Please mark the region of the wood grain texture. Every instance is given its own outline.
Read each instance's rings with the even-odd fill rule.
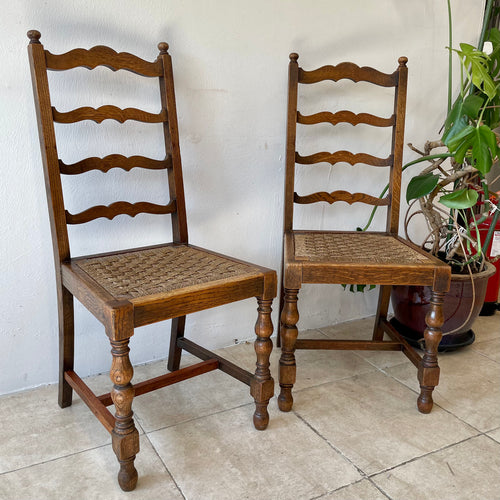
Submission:
[[[197,376],[218,369],[219,365],[219,361],[215,359],[209,359],[209,360],[194,364],[171,373],[166,374],[134,384],[135,396],[139,396],[153,391]],[[107,393],[96,397],[104,406],[108,406],[113,403],[111,393]]]
[[[380,167],[390,166],[392,163],[392,155],[384,159],[364,153],[355,153],[343,150],[341,151],[337,151],[333,153],[325,152],[321,152],[306,156],[302,156],[298,153],[296,153],[295,158],[296,163],[307,165],[325,162],[329,163],[333,165],[340,162],[344,162],[353,165],[362,163],[365,164]]]
[[[295,349],[306,349],[310,350],[314,349],[337,350],[371,350],[394,351],[402,351],[401,342],[382,341],[364,340],[325,339],[297,339],[295,343]]]
[[[342,79],[348,79],[354,82],[366,81],[380,86],[389,87],[393,87],[397,85],[398,79],[398,71],[391,74],[383,73],[371,67],[360,67],[355,64],[348,62],[344,62],[335,66],[327,65],[312,71],[306,71],[301,68],[299,70],[298,79],[299,83],[308,84],[317,83],[326,80],[338,81]]]
[[[374,206],[385,206],[389,205],[389,199],[376,197],[363,193],[352,193],[342,190],[338,190],[330,193],[326,192],[317,192],[305,196],[301,196],[294,192],[294,202],[300,204],[310,204],[322,201],[331,204],[338,201],[342,201],[351,204],[358,202],[360,202]]]
[[[99,399],[73,370],[67,370],[64,375],[67,383],[72,387],[82,400],[91,410],[98,419],[103,425],[110,434],[115,426],[115,418],[111,412],[105,407],[108,406]]]
[[[66,219],[68,224],[82,224],[102,217],[110,220],[119,215],[127,215],[133,218],[140,213],[144,213],[162,215],[174,213],[176,209],[176,203],[173,201],[166,205],[162,205],[146,202],[142,202],[132,203],[123,201],[119,201],[107,206],[101,205],[92,207],[82,212],[76,214],[72,214],[66,211]]]
[[[230,375],[234,378],[247,385],[250,386],[253,377],[250,372],[218,355],[183,337],[178,340],[178,343],[182,348],[200,359],[207,360],[216,360],[218,364],[218,368],[222,371]]]
[[[168,53],[168,45],[164,44],[159,44],[160,53],[158,58],[162,63],[162,73],[159,80],[162,109],[167,109],[168,121],[163,123],[164,139],[166,153],[171,155],[172,161],[172,167],[168,172],[170,199],[176,201],[177,209],[171,218],[173,242],[188,244],[188,231],[185,201],[182,166],[179,139],[178,122],[174,86],[173,72],[171,56]]]
[[[389,186],[389,191],[391,198],[391,204],[390,208],[387,212],[386,230],[393,234],[397,234],[399,230],[399,221],[401,186],[402,168],[403,160],[404,136],[406,110],[407,78],[408,72],[406,65],[407,57],[399,57],[399,67],[397,72],[398,78],[398,83],[394,98],[394,112],[396,116],[396,122],[393,131],[392,145],[393,157],[393,163],[391,167]]]
[[[123,52],[119,53],[109,47],[103,46],[96,46],[90,49],[77,48],[63,54],[56,55],[46,50],[45,53],[47,69],[52,70],[66,70],[78,67],[84,67],[88,69],[93,69],[99,66],[103,66],[115,71],[121,69],[130,71],[143,76],[154,77],[160,76],[162,71],[162,66],[160,61],[149,62],[129,53]]]
[[[151,113],[135,108],[131,108],[121,109],[112,105],[105,105],[96,109],[88,106],[79,108],[66,112],[59,112],[56,108],[52,107],[53,118],[55,122],[60,123],[68,124],[86,120],[90,120],[99,123],[107,119],[111,119],[123,123],[128,120],[133,120],[148,123],[161,123],[167,120],[167,115],[165,109],[156,114]]]
[[[339,123],[348,123],[354,126],[360,124],[366,124],[379,127],[389,127],[395,125],[395,116],[393,115],[388,118],[383,118],[367,113],[362,113],[356,114],[350,111],[344,110],[335,113],[327,112],[327,111],[316,113],[312,115],[302,115],[299,111],[297,115],[297,123],[309,125],[323,123],[329,123],[336,126]]]
[[[75,175],[84,173],[93,170],[98,170],[104,173],[114,168],[120,168],[128,172],[133,168],[141,168],[153,170],[166,169],[171,167],[171,157],[167,156],[164,160],[155,160],[141,156],[137,156],[126,157],[120,154],[112,154],[103,158],[95,157],[87,158],[72,164],[67,164],[59,159],[59,168],[61,173],[67,175]]]

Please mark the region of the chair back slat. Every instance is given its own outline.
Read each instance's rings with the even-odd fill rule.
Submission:
[[[123,201],[119,201],[107,206],[101,205],[92,207],[82,212],[76,214],[72,214],[66,210],[65,212],[67,224],[79,224],[86,223],[101,217],[106,218],[110,220],[119,215],[127,215],[133,218],[140,213],[144,213],[160,215],[170,214],[174,213],[176,209],[176,204],[174,200],[167,205],[162,205],[146,202],[142,202],[132,203]]]
[[[305,196],[300,196],[296,193],[294,193],[294,202],[298,204],[309,204],[321,201],[327,202],[330,204],[339,201],[347,202],[349,204],[360,202],[374,206],[388,206],[390,202],[387,197],[383,198],[376,197],[363,193],[352,193],[342,190],[338,190],[330,193],[324,192],[326,191],[313,193]]]
[[[187,243],[188,239],[181,163],[179,146],[171,59],[168,53],[168,44],[162,42],[158,45],[160,52],[155,62],[149,62],[128,53],[118,53],[108,47],[98,46],[89,50],[76,49],[61,55],[54,55],[44,49],[38,31],[33,30],[27,33],[30,40],[28,48],[42,155],[49,207],[55,259],[59,263],[70,259],[70,251],[67,224],[82,224],[101,217],[112,219],[119,215],[135,217],[138,213],[171,215],[173,239],[175,243]],[[62,113],[52,108],[47,70],[68,70],[80,66],[90,69],[103,65],[114,71],[121,69],[133,72],[146,77],[157,77],[159,83],[161,112],[156,114],[133,108],[121,109],[115,106],[106,105],[98,108],[85,107]],[[68,165],[58,157],[54,122],[67,123],[90,120],[100,123],[106,119],[112,119],[122,123],[129,119],[149,123],[162,123],[165,134],[165,160],[155,160],[141,156],[126,157],[120,154],[112,154],[101,158],[95,157],[87,158]],[[110,204],[94,206],[76,214],[72,214],[65,209],[61,178],[61,174],[74,175],[96,170],[106,173],[113,168],[120,168],[128,172],[135,167],[153,170],[165,169],[168,180],[170,199],[166,205],[157,204],[144,201],[134,203],[119,201]]]
[[[107,119],[111,119],[123,123],[128,120],[133,120],[148,123],[161,123],[167,120],[166,109],[157,114],[148,112],[135,108],[131,108],[121,109],[112,105],[105,105],[96,109],[88,106],[76,109],[66,112],[59,112],[56,108],[52,107],[53,118],[55,122],[60,123],[68,124],[86,120],[90,120],[99,123]]]
[[[355,64],[349,62],[345,62],[334,66],[329,65],[310,71],[306,71],[299,67],[298,82],[304,84],[308,84],[317,83],[326,80],[338,81],[344,79],[349,79],[355,82],[366,81],[384,87],[393,87],[397,85],[398,77],[397,71],[391,74],[387,74],[370,67],[360,67]]]
[[[144,76],[151,77],[160,77],[163,71],[161,62],[157,60],[153,62],[146,61],[134,55],[124,52],[118,53],[109,47],[101,46],[96,46],[88,50],[79,48],[60,55],[53,54],[46,50],[45,53],[47,70],[66,70],[78,67],[84,67],[88,69],[93,69],[99,66],[103,66],[115,71],[122,69]]]
[[[287,130],[285,190],[284,232],[293,230],[294,203],[301,204],[310,204],[320,202],[333,203],[339,201],[351,204],[359,202],[374,206],[388,206],[386,231],[392,234],[398,233],[404,126],[406,103],[407,76],[406,57],[399,58],[399,66],[392,74],[384,73],[370,67],[362,67],[349,62],[326,66],[310,71],[303,70],[298,64],[298,54],[292,53],[290,57],[289,72]],[[366,82],[383,87],[394,88],[394,104],[391,115],[387,118],[367,113],[354,113],[348,110],[332,111],[322,111],[305,116],[298,111],[298,92],[299,84],[311,84],[329,80],[335,82],[346,79],[356,82]],[[321,191],[308,194],[297,194],[295,187],[295,173],[296,165],[310,165],[325,162],[334,165],[341,162],[352,165],[361,164],[378,167],[389,167],[389,187],[387,197],[380,198],[364,193],[353,193],[341,190],[331,192]],[[384,158],[361,152],[357,153],[341,150],[331,153],[325,151],[302,156],[296,149],[297,124],[310,126],[323,123],[328,123],[335,126],[341,123],[347,123],[354,126],[361,124],[376,127],[392,127],[392,138],[390,146],[390,154]]]
[[[323,162],[327,162],[333,165],[340,162],[344,162],[353,165],[360,163],[380,167],[392,165],[392,155],[386,158],[381,158],[370,155],[369,154],[361,153],[354,154],[348,151],[338,151],[333,153],[325,152],[321,152],[306,156],[302,156],[298,153],[296,153],[295,161],[300,164],[307,165],[319,163]]]
[[[98,170],[104,173],[113,168],[120,168],[129,172],[132,168],[142,168],[152,170],[157,170],[171,168],[172,162],[170,154],[163,160],[156,160],[140,156],[134,156],[128,157],[118,154],[112,154],[103,158],[95,157],[87,158],[72,164],[67,164],[59,159],[59,169],[62,174],[69,175],[75,175],[87,172],[93,170]]]
[[[310,115],[302,115],[299,111],[297,115],[297,123],[309,125],[324,123],[331,123],[332,125],[336,125],[340,123],[348,123],[354,126],[360,124],[366,124],[379,127],[390,127],[395,125],[395,114],[388,118],[383,118],[367,113],[362,113],[356,114],[347,110],[343,110],[335,113],[327,112],[321,112]]]

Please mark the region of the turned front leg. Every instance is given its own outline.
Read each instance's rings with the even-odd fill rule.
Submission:
[[[418,375],[421,391],[417,403],[419,411],[423,413],[429,413],[433,405],[432,392],[438,384],[440,371],[437,357],[438,347],[442,337],[442,333],[441,328],[444,322],[443,308],[443,304],[445,293],[432,291],[430,304],[432,305],[426,316],[426,321],[427,327],[424,332],[425,346],[424,355],[419,367]]]
[[[130,382],[133,376],[133,369],[129,357],[129,339],[117,341],[110,341],[112,347],[111,352],[113,357],[110,378],[114,385],[111,394],[115,407],[115,424],[112,434],[112,446],[120,464],[120,470],[118,474],[118,482],[123,491],[132,491],[136,486],[138,475],[133,462],[139,450],[139,436],[133,420],[132,403],[134,395],[134,388]]]
[[[292,388],[295,382],[296,376],[296,365],[294,353],[298,331],[296,325],[299,319],[299,315],[297,307],[298,295],[298,289],[285,289],[284,302],[284,306],[281,315],[281,355],[279,363],[279,382],[281,389],[278,399],[279,410],[287,412],[291,410],[293,405]]]
[[[271,319],[271,308],[272,300],[265,300],[257,297],[258,303],[258,318],[255,327],[255,331],[257,338],[254,343],[255,352],[257,356],[256,371],[251,383],[251,394],[254,398],[256,407],[253,418],[255,428],[259,430],[263,430],[267,427],[269,420],[269,415],[267,409],[269,401],[274,393],[274,381],[271,376],[269,359],[272,349],[272,342],[270,338],[273,332],[273,327]]]

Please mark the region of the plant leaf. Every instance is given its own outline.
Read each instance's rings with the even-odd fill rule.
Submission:
[[[472,189],[461,189],[447,194],[442,196],[439,201],[444,205],[449,208],[456,209],[463,209],[470,208],[476,204],[478,199],[478,192]]]
[[[414,176],[410,181],[407,188],[406,197],[407,202],[413,199],[419,198],[428,194],[435,188],[439,180],[439,175],[429,173],[429,174]]]
[[[493,161],[497,154],[497,147],[495,135],[488,126],[483,125],[477,128],[476,127],[472,148],[472,157],[473,165],[484,175],[490,171]]]
[[[456,50],[462,62],[465,69],[468,73],[474,85],[481,90],[491,99],[496,95],[496,86],[489,73],[489,57],[483,52],[478,50],[470,44],[462,43],[460,45],[461,50]]]
[[[478,118],[479,112],[484,102],[480,96],[473,94],[466,96],[463,102],[463,112],[473,120],[475,120]]]
[[[450,140],[456,135],[460,133],[468,124],[467,120],[464,115],[463,105],[464,107],[464,101],[460,95],[459,95],[456,100],[451,109],[445,121],[444,126],[444,132],[442,138],[443,143],[447,145]]]

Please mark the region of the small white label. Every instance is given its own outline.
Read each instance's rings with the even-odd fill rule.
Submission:
[[[493,237],[492,245],[491,248],[491,252],[490,257],[495,257],[500,255],[500,231],[495,231]]]

